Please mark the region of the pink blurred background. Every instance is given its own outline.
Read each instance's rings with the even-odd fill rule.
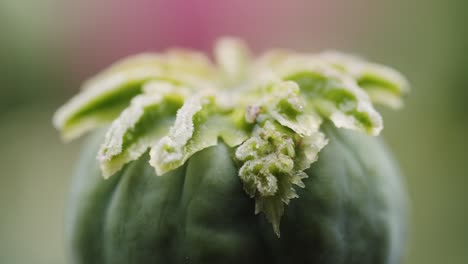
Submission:
[[[363,20],[356,20],[355,14],[366,8],[374,8],[373,12],[380,12],[379,7],[371,4],[372,1],[357,1],[353,3],[346,1],[338,5],[332,1],[288,1],[266,0],[253,1],[249,0],[225,1],[196,0],[192,1],[175,0],[143,1],[95,1],[85,0],[75,4],[69,15],[73,23],[64,25],[62,29],[67,37],[66,47],[73,50],[72,58],[75,69],[81,70],[86,69],[81,75],[87,76],[123,56],[149,50],[161,50],[174,45],[210,51],[215,40],[221,36],[229,35],[241,37],[247,40],[256,52],[271,47],[285,47],[306,50],[317,50],[325,48],[341,48],[348,47],[363,34]]]

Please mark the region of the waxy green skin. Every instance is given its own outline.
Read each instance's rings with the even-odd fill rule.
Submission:
[[[291,200],[281,220],[281,238],[277,237],[262,213],[254,215],[255,201],[247,196],[238,175],[238,167],[233,160],[233,150],[222,143],[194,154],[182,167],[158,177],[149,163],[147,154],[129,164],[107,180],[103,179],[96,156],[99,146],[103,139],[101,133],[95,133],[85,149],[75,174],[67,223],[68,241],[72,263],[78,264],[159,263],[169,264],[188,263],[249,263],[377,264],[399,264],[405,245],[406,221],[405,195],[398,168],[381,139],[337,128],[326,122],[322,127],[323,131],[330,140],[328,144],[320,153],[319,159],[306,172],[309,177],[304,179],[305,189],[296,188],[300,198]]]

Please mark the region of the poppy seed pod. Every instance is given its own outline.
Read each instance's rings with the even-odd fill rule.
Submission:
[[[334,52],[312,54],[281,50],[268,51],[256,58],[252,57],[246,45],[238,39],[223,38],[215,46],[215,64],[202,53],[178,49],[159,54],[144,54],[124,59],[85,83],[82,91],[59,110],[54,117],[54,124],[62,133],[63,139],[70,140],[95,129],[84,149],[74,177],[67,224],[67,235],[72,263],[264,263],[399,264],[404,251],[406,230],[406,197],[397,164],[378,135],[383,127],[382,117],[374,108],[374,103],[396,108],[402,106],[401,97],[409,90],[406,79],[393,69],[352,56]]]

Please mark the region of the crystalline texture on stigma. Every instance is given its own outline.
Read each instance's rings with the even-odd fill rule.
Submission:
[[[277,181],[277,174],[290,174],[294,167],[295,145],[293,141],[287,134],[283,134],[275,129],[274,125],[270,121],[266,121],[263,127],[257,128],[256,135],[250,138],[237,148],[236,153],[236,158],[244,163],[240,169],[239,174],[244,183],[246,192],[253,198],[257,191],[264,196],[272,196],[276,194],[278,190]]]
[[[202,109],[205,98],[199,96],[195,96],[186,100],[183,106],[178,111],[174,125],[170,129],[168,135],[164,137],[156,144],[151,152],[151,156],[152,158],[150,162],[155,167],[158,174],[162,174],[165,170],[159,166],[162,164],[169,164],[184,160],[184,147],[192,136],[195,129],[193,119],[196,114]]]

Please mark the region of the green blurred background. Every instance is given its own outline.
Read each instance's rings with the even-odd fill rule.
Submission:
[[[216,37],[227,34],[246,38],[257,52],[269,47],[283,47],[309,51],[318,51],[332,48],[360,54],[372,60],[393,66],[406,74],[412,85],[412,91],[406,100],[406,108],[397,112],[381,109],[385,119],[384,135],[399,160],[406,177],[412,210],[410,244],[405,264],[468,263],[468,196],[465,191],[468,181],[468,104],[468,51],[468,0],[388,0],[328,1],[294,0],[284,1],[262,0],[213,1],[205,0],[188,1],[176,0],[141,1],[123,0],[116,1],[68,0],[0,0],[0,167],[0,263],[66,263],[63,233],[64,214],[71,173],[81,141],[64,145],[51,125],[51,118],[55,109],[77,91],[82,81],[118,58],[141,51],[158,50],[174,45],[209,50]]]

